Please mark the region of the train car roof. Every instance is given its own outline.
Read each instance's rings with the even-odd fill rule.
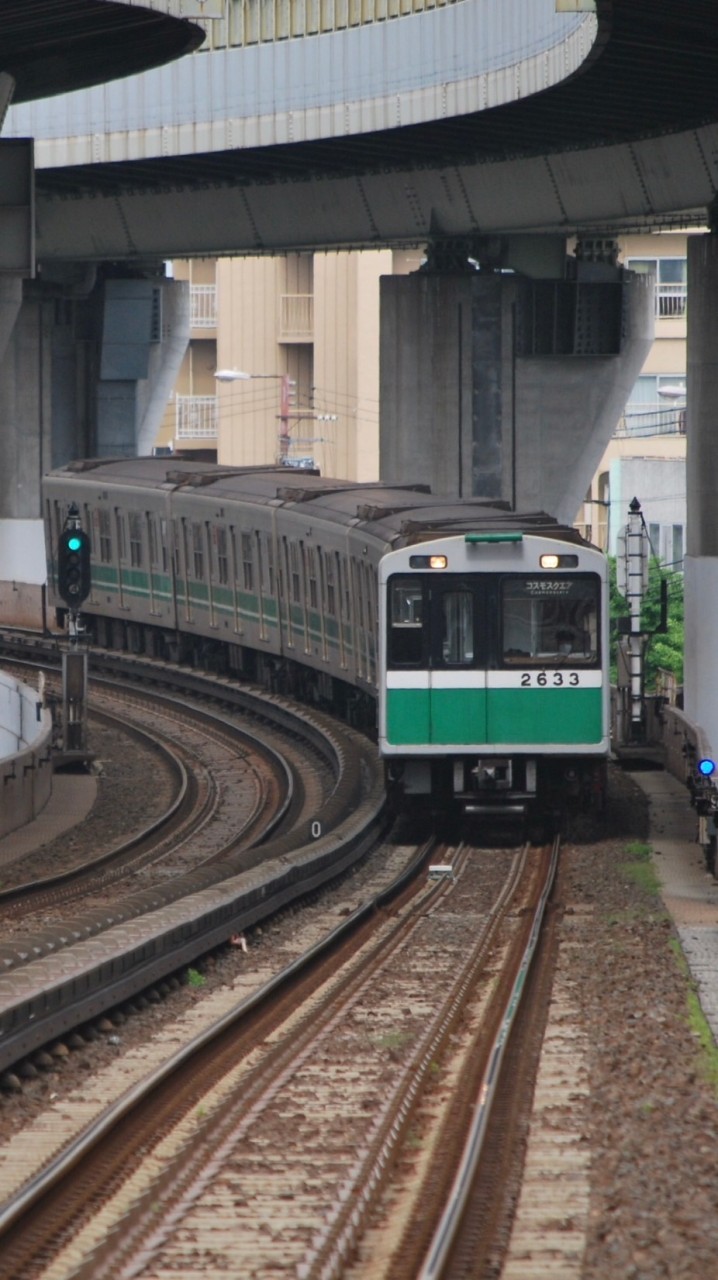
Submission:
[[[187,493],[195,491],[219,501],[238,500],[271,506],[297,507],[321,520],[361,529],[368,535],[397,547],[454,532],[518,530],[564,539],[588,546],[579,533],[544,512],[516,513],[507,503],[470,498],[442,498],[431,493],[425,484],[388,485],[381,482],[366,483],[332,478],[283,465],[255,467],[226,467],[213,463],[163,457],[84,459],[52,471],[49,477],[83,480],[93,484],[131,486]]]

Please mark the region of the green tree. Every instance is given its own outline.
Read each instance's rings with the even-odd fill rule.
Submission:
[[[654,691],[659,668],[673,672],[679,684],[683,681],[684,635],[684,586],[682,574],[661,566],[655,558],[650,561],[648,589],[642,606],[642,625],[649,634],[645,656],[645,687],[647,691]],[[655,633],[661,621],[661,579],[667,582],[667,629],[665,633]]]
[[[684,632],[684,604],[683,575],[673,570],[661,568],[659,561],[654,558],[650,560],[648,588],[642,604],[641,624],[647,638],[644,656],[644,686],[647,693],[654,690],[659,669],[671,671],[680,684],[683,678]],[[609,558],[611,680],[616,681],[616,655],[618,640],[618,618],[629,616],[629,606],[617,587],[615,556]],[[667,629],[665,633],[656,633],[661,621],[661,582],[664,578],[667,583]]]

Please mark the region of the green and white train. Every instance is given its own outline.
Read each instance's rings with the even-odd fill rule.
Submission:
[[[72,502],[92,545],[92,590],[82,609],[83,622],[98,644],[216,666],[333,709],[358,725],[376,729],[391,791],[398,800],[477,812],[542,813],[562,807],[568,796],[584,806],[601,804],[609,746],[608,597],[605,556],[543,512],[520,516],[497,503],[434,498],[423,486],[390,486],[329,479],[289,468],[237,469],[163,458],[79,461],[52,472],[43,481],[50,603],[64,616],[56,579],[57,542]]]

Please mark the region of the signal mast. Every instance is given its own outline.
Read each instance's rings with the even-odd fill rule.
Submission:
[[[71,503],[57,546],[57,569],[58,591],[68,608],[69,624],[69,647],[62,652],[63,715],[62,720],[62,762],[67,764],[87,760],[87,687],[88,657],[87,650],[79,648],[79,609],[91,591],[91,545],[89,535],[82,527],[77,504]]]

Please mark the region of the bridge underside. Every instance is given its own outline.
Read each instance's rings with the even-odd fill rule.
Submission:
[[[718,187],[718,124],[676,135],[605,147],[518,159],[369,172],[363,174],[295,172],[274,180],[246,176],[235,181],[203,179],[167,189],[161,185],[102,191],[90,199],[62,197],[41,171],[37,185],[37,260],[139,260],[149,257],[271,253],[317,249],[397,246],[451,238],[522,234],[609,234],[653,227],[705,225]],[[238,170],[245,153],[236,153]]]
[[[162,129],[162,155],[40,169],[37,176],[38,258],[139,258],[145,255],[257,253],[316,248],[398,245],[460,235],[530,232],[573,234],[703,222],[718,190],[718,11],[713,0],[597,0],[598,37],[587,59],[570,79],[506,105],[395,128],[336,134],[336,115],[317,112],[290,124],[277,111],[262,118],[276,145],[248,146],[229,141],[243,136],[242,120],[207,125],[197,116],[198,130]],[[199,136],[212,137],[212,150],[193,155]]]
[[[0,16],[2,35],[0,47],[0,68],[12,77],[15,83],[13,99],[17,103],[101,84],[115,77],[129,75],[160,65],[198,47],[204,39],[204,32],[195,25],[154,9],[140,7],[132,0],[128,3],[110,3],[106,0],[63,0],[59,4],[44,0],[3,0]]]

